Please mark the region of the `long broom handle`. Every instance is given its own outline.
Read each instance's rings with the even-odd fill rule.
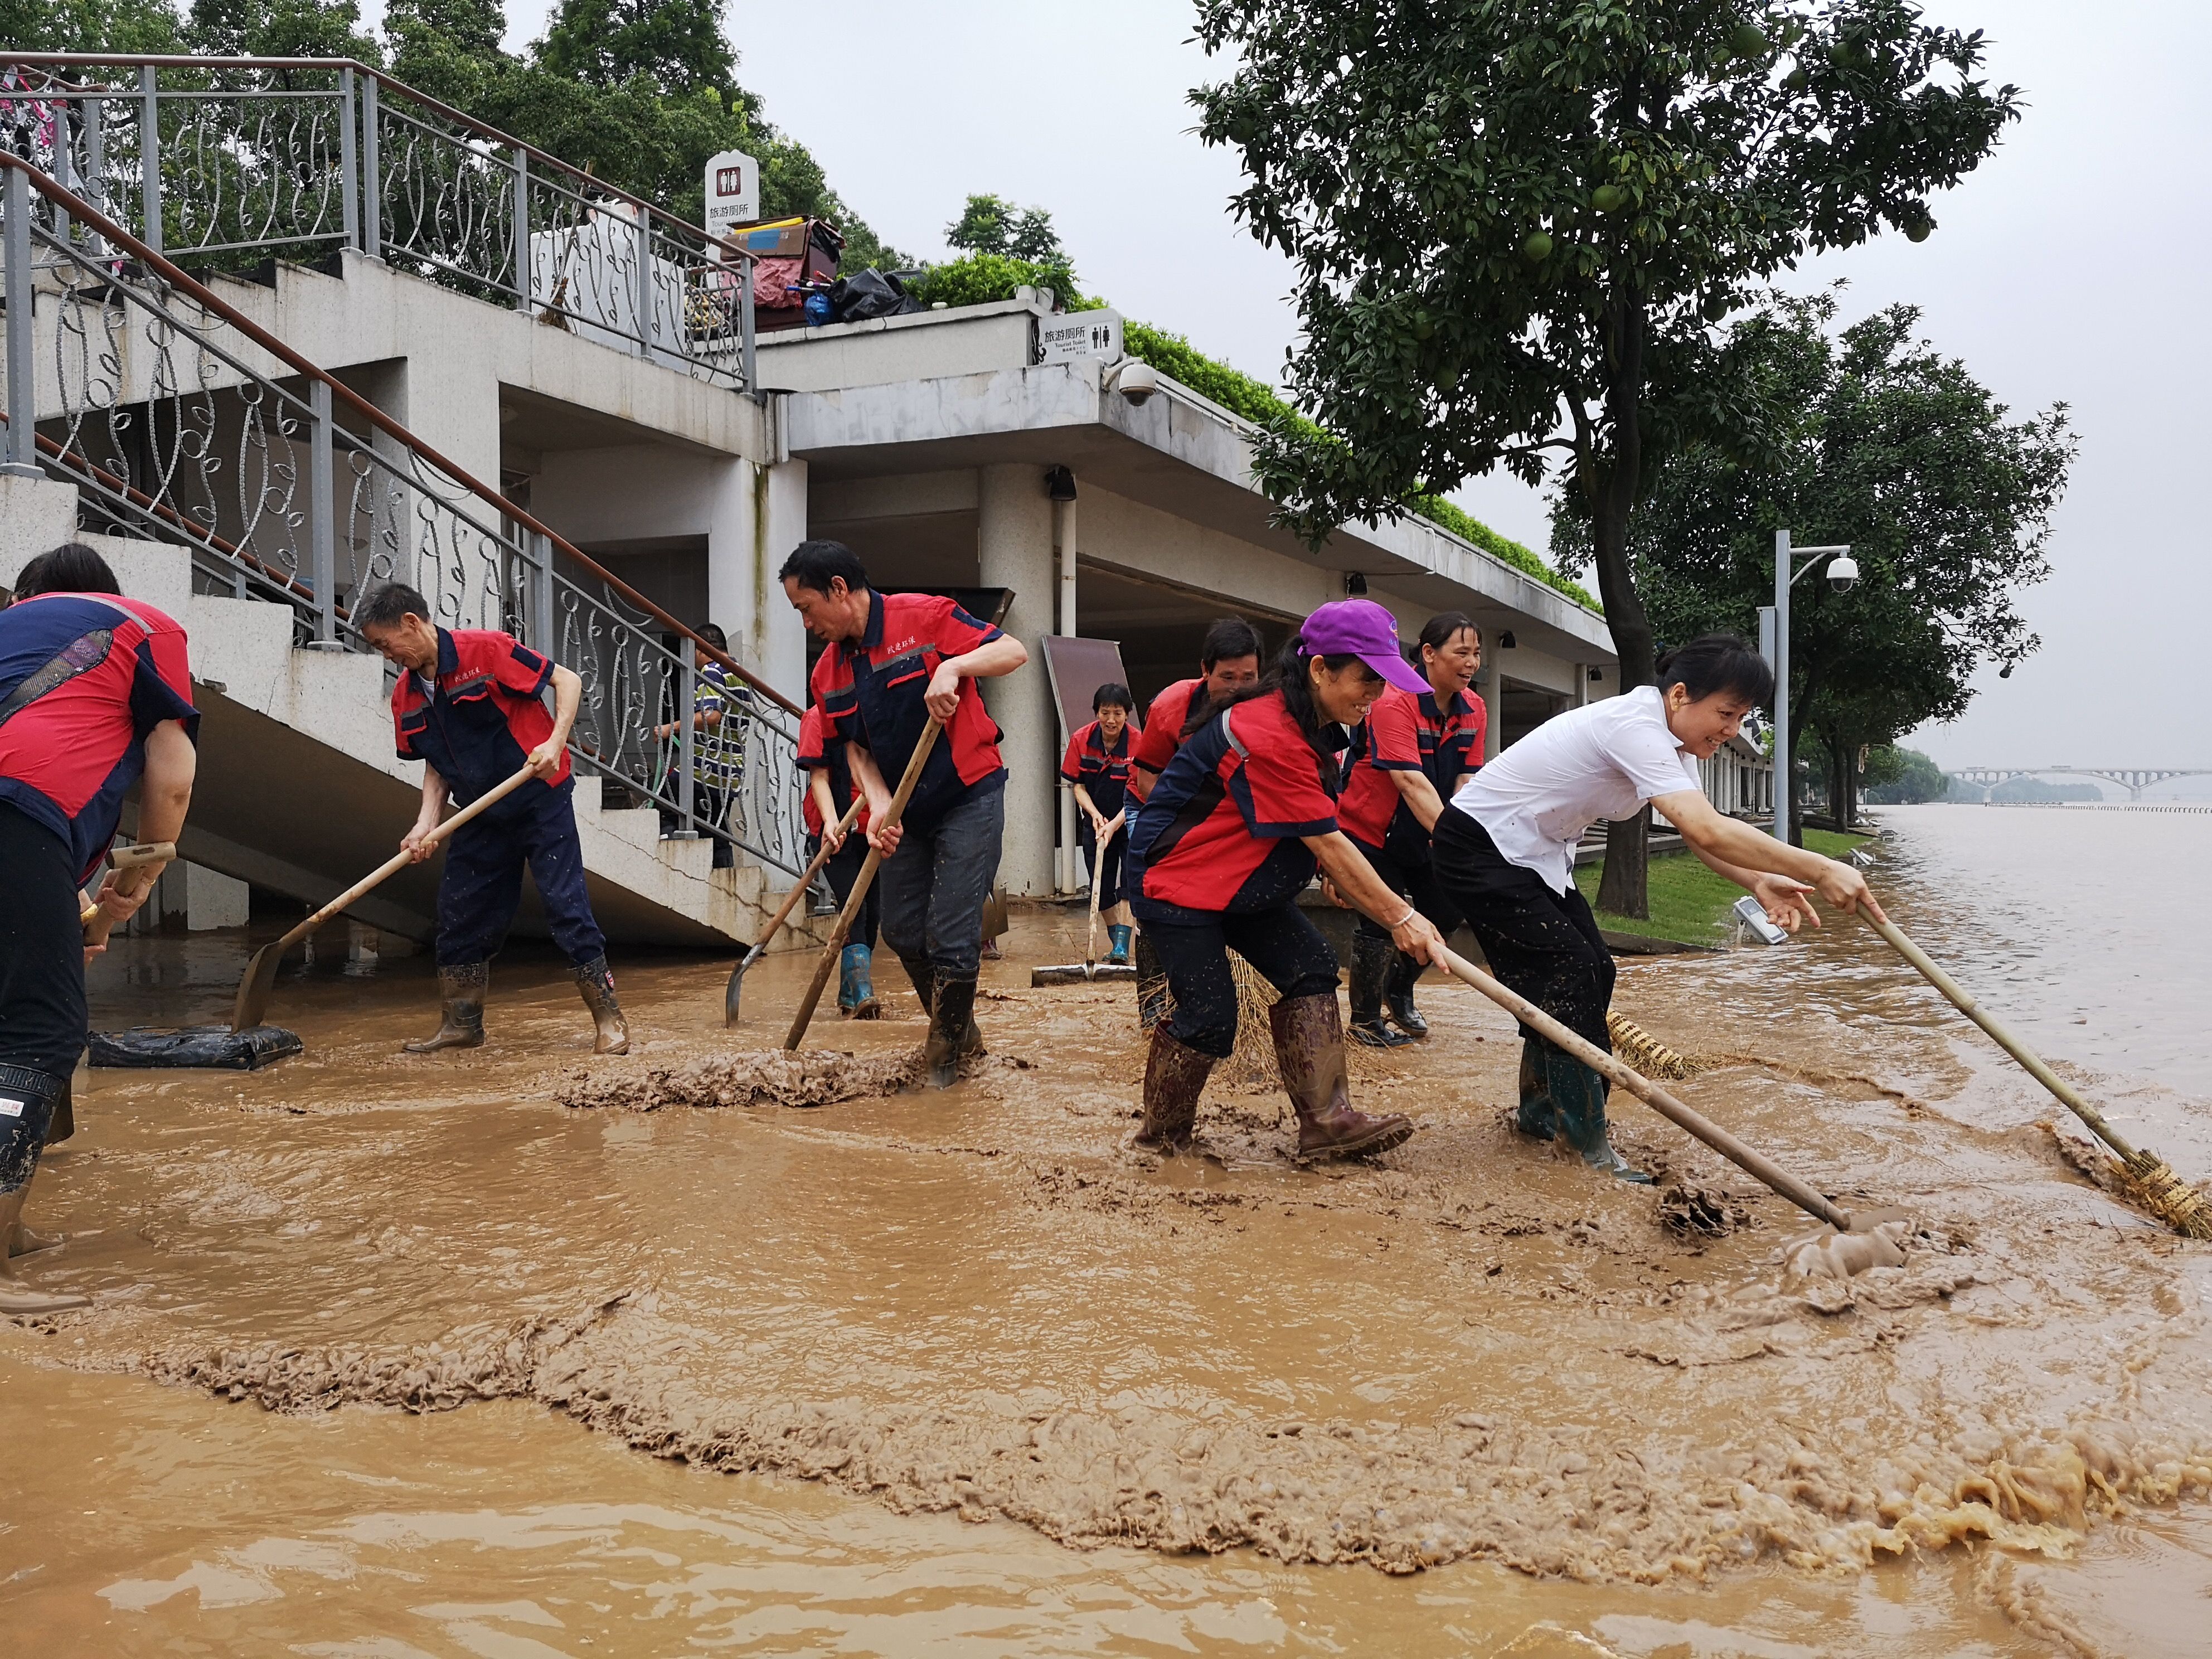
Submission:
[[[1448,949],[1443,954],[1443,963],[1451,974],[1486,995],[1557,1046],[1631,1092],[1674,1123],[1762,1182],[1774,1192],[1842,1233],[1850,1230],[1850,1216],[1824,1196],[1576,1032],[1548,1013]]]
[[[1954,1005],[2003,1048],[2033,1077],[2076,1115],[2126,1162],[2134,1163],[2139,1156],[2094,1108],[2004,1026],[1893,923],[1860,909],[1859,913],[1897,951]]]
[[[811,982],[787,1032],[783,1046],[787,1051],[796,1051],[803,1039],[831,973],[835,969],[848,933],[882,862],[882,854],[872,845],[817,963]],[[896,790],[880,823],[872,822],[871,836],[898,824],[920,779],[925,763],[942,729],[942,723],[932,715],[920,738]]]
[[[781,929],[817,874],[836,850],[825,835],[823,844],[756,942],[746,952],[745,961],[749,963],[758,957]],[[866,805],[864,798],[854,800],[836,826],[841,845],[843,836],[850,831]]]
[[[413,851],[404,850],[331,900],[283,935],[276,945],[279,954],[415,860]],[[526,766],[440,823],[425,836],[422,846],[433,847],[532,779],[532,770]]]
[[[1121,834],[1121,828],[1117,826],[1111,836],[1096,846],[1097,863],[1092,872],[1091,890],[1090,898],[1085,945],[1085,965],[1088,969],[1095,962],[1097,926],[1099,915],[1104,854],[1114,836]]]

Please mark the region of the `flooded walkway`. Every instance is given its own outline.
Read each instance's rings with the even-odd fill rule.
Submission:
[[[1651,1192],[1599,1182],[1504,1128],[1518,1045],[1505,1018],[1465,989],[1425,981],[1430,1043],[1354,1061],[1359,1103],[1413,1114],[1422,1133],[1371,1167],[1295,1171],[1280,1097],[1214,1089],[1200,1119],[1211,1158],[1160,1164],[1127,1152],[1142,1057],[1127,986],[1030,991],[1028,966],[1080,953],[1072,928],[1041,917],[1019,925],[978,1009],[993,1058],[948,1096],[857,1099],[817,1109],[570,1108],[598,1083],[775,1045],[807,963],[776,957],[747,975],[748,1028],[720,1033],[722,964],[668,962],[623,973],[636,1051],[595,1060],[572,988],[550,960],[495,969],[484,1050],[423,1058],[393,1052],[434,1014],[427,963],[285,980],[272,1011],[308,1051],[265,1074],[92,1073],[76,1138],[40,1178],[33,1218],[79,1234],[39,1279],[95,1296],[94,1311],[0,1330],[0,1376],[19,1427],[0,1532],[0,1617],[35,1650],[416,1656],[753,1651],[1940,1654],[2193,1651],[2212,1579],[2212,1343],[2203,1316],[2212,1254],[2163,1236],[2076,1175],[2048,1127],[2051,1104],[1854,923],[1780,951],[1625,963],[1619,1006],[1674,1047],[1728,1062],[1681,1086],[1690,1102],[1844,1202],[1900,1206],[1913,1219],[1905,1265],[1840,1282],[1789,1279],[1779,1259],[1810,1224],[1631,1101],[1615,1102],[1622,1149],[1740,1211],[1747,1224],[1717,1239],[1670,1233]],[[2082,848],[2038,878],[2035,813],[1906,812],[1880,884],[1901,920],[2186,1175],[2212,1174],[2204,1044],[2167,1009],[2204,1004],[2189,903],[2087,933],[2067,883]],[[244,961],[241,940],[144,941],[94,983],[100,1020],[215,1018]],[[916,1018],[815,1029],[817,1041],[890,1062],[921,1036]],[[2173,817],[2149,835],[2212,840],[2212,820]],[[1960,872],[1996,868],[2009,886],[1977,896]],[[2189,853],[2126,842],[2113,862]]]

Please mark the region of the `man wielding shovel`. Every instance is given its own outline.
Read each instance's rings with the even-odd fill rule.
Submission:
[[[787,597],[809,630],[827,642],[810,679],[824,743],[845,742],[854,779],[869,802],[870,842],[881,854],[882,932],[911,979],[932,1023],[926,1050],[927,1086],[941,1090],[956,1081],[959,1056],[981,1048],[972,1012],[980,968],[982,917],[1001,851],[1006,773],[975,679],[1012,673],[1027,661],[1026,647],[996,627],[977,621],[948,598],[874,592],[858,556],[839,542],[810,540],[796,548],[779,573]],[[942,724],[945,738],[931,748],[902,818],[889,814],[894,789],[933,715]]]
[[[500,947],[516,913],[526,863],[535,881],[554,938],[574,963],[574,975],[595,1024],[594,1053],[624,1053],[629,1036],[586,890],[566,744],[581,698],[580,677],[502,632],[435,627],[422,594],[396,582],[376,588],[355,611],[355,621],[371,646],[403,671],[392,698],[398,756],[425,762],[421,812],[401,845],[423,860],[448,798],[465,806],[528,765],[533,779],[452,835],[439,889],[436,958],[444,1017],[434,1035],[404,1045],[413,1054],[482,1044],[489,959]],[[550,685],[556,708],[550,715],[541,699]]]

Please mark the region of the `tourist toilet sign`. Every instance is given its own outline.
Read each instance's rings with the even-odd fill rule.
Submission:
[[[1123,356],[1123,320],[1119,313],[1101,309],[1042,317],[1037,325],[1038,363],[1044,364],[1070,362],[1083,358],[1099,358],[1111,363]]]
[[[718,236],[735,226],[753,223],[760,219],[758,162],[754,157],[732,149],[713,155],[704,168],[704,228]]]

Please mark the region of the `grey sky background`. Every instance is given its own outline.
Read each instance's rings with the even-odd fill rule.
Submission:
[[[1894,236],[1808,265],[1798,286],[1847,277],[1846,319],[1898,300],[1923,307],[1924,333],[2021,413],[2067,401],[2082,434],[2081,454],[2048,549],[2053,575],[2023,600],[2043,648],[2004,683],[1989,675],[1966,717],[1911,739],[1945,764],[2212,764],[2212,726],[2200,688],[2203,620],[2212,606],[2204,489],[2212,335],[2201,319],[2212,252],[2203,153],[2203,65],[2212,58],[2212,8],[2191,0],[1932,0],[1930,19],[1989,34],[1991,79],[2021,85],[2030,106],[1993,160],[1935,206],[1939,231],[1918,246]],[[1231,155],[1199,144],[1185,93],[1224,72],[1192,43],[1189,0],[1121,0],[1111,8],[1051,0],[977,0],[926,15],[886,0],[848,0],[833,11],[738,2],[729,18],[744,84],[764,99],[769,118],[810,147],[846,200],[892,243],[921,258],[944,258],[943,232],[969,191],[987,191],[1051,210],[1086,289],[1262,379],[1276,379],[1296,332],[1287,264],[1243,234],[1224,209],[1240,179]],[[1542,497],[1501,475],[1470,483],[1460,501],[1501,532],[1547,550]],[[543,33],[543,0],[511,0],[510,44]]]

